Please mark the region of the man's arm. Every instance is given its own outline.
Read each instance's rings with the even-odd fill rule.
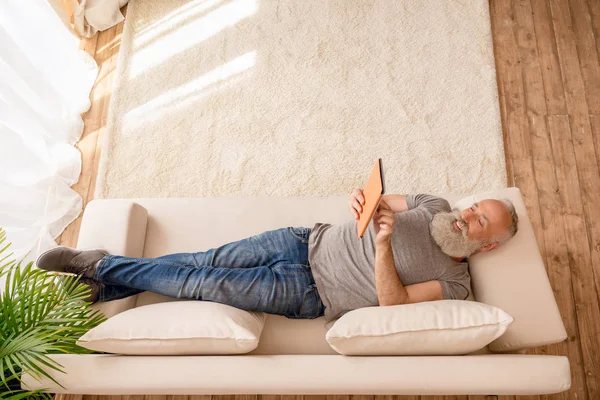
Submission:
[[[389,242],[376,246],[375,261],[375,283],[377,296],[380,306],[385,306],[414,303],[428,301],[441,300],[443,299],[441,286],[439,281],[435,280],[404,286],[399,277],[396,270],[391,245]]]
[[[381,198],[390,206],[394,213],[396,213],[408,210],[408,208],[405,195],[395,194],[391,194],[389,195],[385,195]]]

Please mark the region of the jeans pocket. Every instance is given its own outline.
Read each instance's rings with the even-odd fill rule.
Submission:
[[[288,227],[289,232],[297,239],[301,241],[303,243],[308,243],[308,241],[309,235],[312,229],[313,228],[299,227]]]
[[[305,290],[298,312],[291,318],[300,319],[311,319],[318,318],[321,314],[322,304],[317,289],[316,284],[312,284]]]

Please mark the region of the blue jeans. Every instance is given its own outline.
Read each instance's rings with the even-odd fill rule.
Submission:
[[[287,227],[269,231],[202,252],[170,254],[154,258],[132,258],[108,254],[102,258],[94,274],[94,279],[104,284],[99,293],[99,301],[114,300],[149,291],[176,298],[186,298],[223,303],[241,309],[281,315],[295,319],[312,319],[323,315],[325,308],[318,293],[308,260],[308,239],[312,228]]]

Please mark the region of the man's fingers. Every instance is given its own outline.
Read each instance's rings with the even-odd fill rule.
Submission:
[[[362,212],[362,207],[359,203],[359,201],[355,200],[353,203],[354,208],[359,212]]]
[[[390,226],[393,226],[394,224],[394,218],[393,216],[385,215],[375,215],[374,218],[375,222],[379,224],[380,223],[384,223]]]
[[[358,188],[356,188],[353,190],[354,196],[360,203],[360,204],[364,205],[365,202],[362,189]]]
[[[375,213],[375,215],[382,215],[390,217],[393,217],[394,214],[393,211],[389,210],[377,210]]]

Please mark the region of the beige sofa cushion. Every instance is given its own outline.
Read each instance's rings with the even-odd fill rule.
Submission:
[[[129,355],[204,355],[248,353],[257,347],[266,317],[265,313],[244,311],[221,303],[193,300],[187,301],[165,302],[138,307],[122,312],[87,332],[77,341],[78,345],[92,350]]]
[[[442,300],[436,301],[390,306],[361,308],[348,312],[336,321],[326,335],[326,339],[333,349],[343,355],[461,355],[476,351],[484,347],[504,333],[513,320],[511,316],[499,308],[476,302],[461,300]]]
[[[459,209],[463,209],[482,199],[491,198],[507,198],[512,201],[519,217],[518,232],[514,237],[497,249],[489,252],[476,254],[468,259],[471,278],[471,284],[477,301],[498,307],[510,314],[515,320],[506,333],[491,343],[489,347],[492,352],[504,352],[540,346],[565,340],[567,335],[535,236],[520,190],[516,188],[504,188],[481,193],[461,198],[451,205]]]

